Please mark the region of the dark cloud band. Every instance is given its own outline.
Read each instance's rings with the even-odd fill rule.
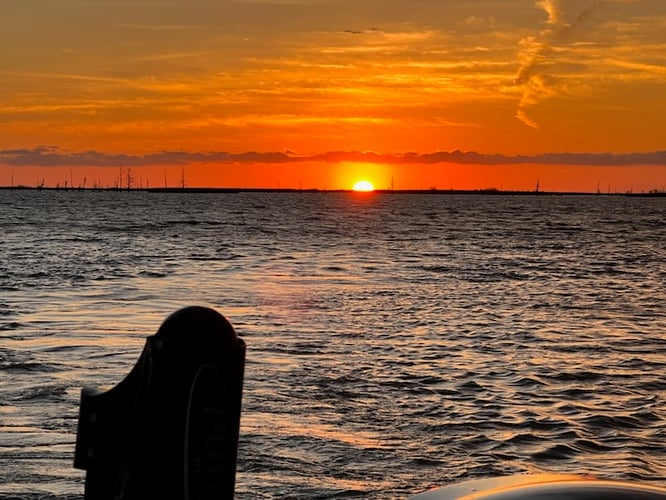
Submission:
[[[0,150],[0,163],[9,166],[48,166],[125,167],[181,165],[211,163],[227,164],[231,163],[244,164],[282,164],[300,162],[324,162],[329,163],[358,162],[380,164],[439,164],[444,163],[486,165],[519,164],[624,166],[631,165],[666,165],[666,151],[626,153],[549,153],[534,155],[516,155],[488,154],[470,151],[440,151],[429,153],[406,153],[382,154],[373,152],[335,151],[309,155],[298,155],[293,153],[273,152],[246,152],[242,153],[214,152],[165,151],[142,155],[112,154],[92,150],[77,152],[64,151],[54,146],[42,146],[30,149],[14,149]]]

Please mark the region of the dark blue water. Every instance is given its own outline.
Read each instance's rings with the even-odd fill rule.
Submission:
[[[170,312],[189,304],[210,305],[228,317],[248,346],[236,498],[402,498],[449,481],[521,472],[576,472],[666,484],[666,199],[613,196],[498,196],[313,193],[174,194],[0,190],[0,495],[10,498],[82,498],[84,474],[72,468],[80,388],[85,384],[110,388],[123,378],[136,361],[146,339]]]

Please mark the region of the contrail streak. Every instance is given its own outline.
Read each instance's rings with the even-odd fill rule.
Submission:
[[[521,40],[519,56],[520,67],[514,80],[514,85],[522,88],[522,92],[515,117],[529,127],[538,128],[537,122],[528,116],[526,109],[543,100],[556,95],[557,91],[552,84],[553,76],[545,74],[543,70],[545,65],[553,62],[553,46],[562,43],[566,40],[570,40],[578,26],[586,20],[597,8],[606,3],[623,2],[628,0],[590,0],[588,7],[577,14],[571,23],[567,22],[567,17],[562,6],[561,0],[538,0],[535,5],[547,14],[547,27],[536,36],[527,37]]]

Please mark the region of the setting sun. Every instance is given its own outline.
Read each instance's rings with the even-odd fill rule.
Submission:
[[[370,182],[366,180],[359,180],[354,184],[353,189],[354,191],[361,192],[370,192],[375,190],[374,185]]]

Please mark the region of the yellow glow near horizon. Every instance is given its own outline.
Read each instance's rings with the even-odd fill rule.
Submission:
[[[375,190],[374,186],[370,181],[364,180],[360,180],[355,183],[353,187],[353,191],[360,192],[370,192]]]

